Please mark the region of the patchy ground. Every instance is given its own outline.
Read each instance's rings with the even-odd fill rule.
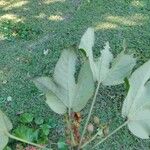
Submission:
[[[9,24],[0,30],[0,96],[0,106],[10,117],[16,125],[17,118],[16,114],[21,111],[25,112],[29,112],[46,117],[53,115],[43,100],[44,98],[29,79],[29,74],[31,77],[45,75],[51,76],[55,65],[60,55],[62,49],[73,44],[78,44],[83,33],[90,26],[94,26],[96,33],[95,55],[99,55],[99,51],[103,46],[106,41],[109,41],[113,52],[115,54],[119,53],[122,49],[123,40],[126,39],[127,47],[130,52],[134,52],[136,57],[138,58],[138,66],[150,58],[150,0],[83,0],[85,1],[80,0],[0,0],[0,25],[1,25],[9,20],[16,26],[11,30]],[[111,122],[111,130],[121,124],[121,107],[123,99],[125,95],[125,91],[123,86],[116,86],[118,87],[101,88],[99,94],[97,105],[94,113],[100,117],[103,122]],[[149,141],[144,141],[134,138],[125,128],[109,140],[101,147],[102,149],[117,150],[148,150],[150,147]],[[34,34],[34,30],[39,32],[28,39],[25,35]],[[21,33],[17,30],[14,30],[17,25],[20,27]],[[87,108],[82,114],[87,114],[89,106]],[[58,125],[57,131],[58,133],[62,125]],[[23,27],[20,26],[19,22],[23,22]],[[7,101],[9,96],[12,98],[11,101]],[[60,122],[60,118],[57,114],[58,122]],[[48,49],[48,55],[44,54]]]

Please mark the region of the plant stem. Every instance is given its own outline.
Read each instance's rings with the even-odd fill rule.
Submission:
[[[91,148],[93,149],[104,142],[110,137],[122,128],[127,125],[128,121],[128,120],[125,122],[116,129],[111,133],[104,138],[94,146]]]
[[[80,150],[80,149],[83,139],[87,126],[91,117],[92,112],[96,99],[99,89],[101,81],[100,83],[99,81],[95,92],[91,106],[87,119],[82,133],[81,138],[79,143],[78,150]]]
[[[95,140],[95,139],[99,134],[99,130],[92,138],[81,146],[81,148],[83,148],[94,140]]]
[[[70,132],[70,137],[73,144],[73,145],[77,144],[75,142],[74,136],[71,125],[71,109],[69,108],[68,115],[68,119],[67,123],[68,121],[68,125]]]
[[[32,145],[37,147],[41,149],[42,149],[46,148],[42,146],[31,142],[25,140],[17,137],[13,135],[11,135],[11,134],[7,132],[7,134],[6,132],[7,136],[18,141]]]

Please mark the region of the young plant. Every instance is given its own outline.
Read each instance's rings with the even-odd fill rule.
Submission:
[[[40,90],[45,93],[46,98],[46,102],[51,109],[55,112],[64,116],[66,124],[66,136],[67,142],[70,146],[70,148],[78,149],[79,150],[85,147],[94,140],[99,136],[102,139],[92,147],[92,149],[96,148],[100,144],[102,143],[119,130],[125,126],[128,125],[129,130],[136,136],[140,138],[145,139],[149,138],[150,132],[150,118],[149,120],[150,112],[150,80],[150,71],[149,67],[150,65],[150,61],[147,62],[131,74],[132,70],[136,63],[136,61],[133,55],[126,54],[125,50],[120,53],[115,59],[110,50],[109,42],[107,42],[104,48],[101,52],[101,56],[97,58],[94,58],[92,49],[94,45],[94,29],[88,28],[84,35],[82,36],[79,48],[84,50],[87,57],[81,67],[79,72],[76,71],[76,68],[78,57],[75,51],[69,48],[62,51],[61,56],[58,61],[55,68],[53,78],[45,77],[41,77],[33,79],[33,81]],[[109,134],[109,130],[108,125],[101,125],[101,128],[98,127],[97,133],[92,123],[89,123],[94,106],[100,86],[101,85],[107,86],[111,86],[120,84],[124,83],[125,78],[129,84],[129,88],[128,93],[123,105],[122,112],[122,116],[126,119],[119,127]],[[13,128],[9,119],[0,111],[0,120],[2,123],[1,125],[0,136],[3,140],[0,141],[0,148],[3,149],[6,145],[8,141],[8,137],[24,142],[31,144],[40,148],[44,148],[39,145],[23,140],[12,135],[8,132]],[[93,98],[87,119],[82,132],[80,134],[81,116],[80,111],[85,107],[88,101],[92,96]],[[99,127],[101,123],[98,117],[94,116],[94,124]],[[66,144],[63,142],[59,142],[57,147],[67,149]],[[30,121],[34,119],[31,116],[25,115],[26,121]],[[85,136],[86,129],[88,132],[88,137]]]
[[[70,132],[71,145],[74,146],[78,145],[78,149],[80,149],[83,142],[84,135],[87,128],[96,99],[100,85],[102,84],[107,86],[120,84],[124,82],[124,78],[129,76],[132,70],[136,63],[136,62],[132,55],[125,54],[123,50],[115,59],[110,51],[109,43],[107,42],[105,47],[101,52],[101,57],[94,59],[93,55],[92,48],[94,44],[94,30],[90,27],[85,33],[81,39],[80,46],[79,44],[79,49],[83,49],[86,53],[87,58],[88,58],[82,66],[78,78],[77,84],[74,77],[77,57],[76,52],[71,49],[67,49],[63,51],[61,57],[56,65],[53,78],[43,77],[37,78],[33,80],[36,86],[46,94],[46,101],[49,106],[53,110],[57,113],[62,114],[68,113],[68,121],[67,121]],[[80,138],[80,134],[77,130],[76,132],[79,133],[78,140],[74,140],[76,139],[74,132],[72,132],[74,119],[71,116],[72,113],[76,113],[82,110],[85,106],[90,98],[93,94],[94,90],[94,82],[97,82],[97,87],[93,99],[87,120]]]
[[[45,145],[49,143],[48,141],[49,141],[48,137],[50,136],[50,131],[55,128],[56,124],[56,123],[53,117],[50,118],[52,119],[45,120],[41,117],[34,117],[32,114],[28,113],[24,113],[19,116],[19,125],[12,131],[13,135],[17,136],[18,137],[31,142],[35,142],[39,144]]]

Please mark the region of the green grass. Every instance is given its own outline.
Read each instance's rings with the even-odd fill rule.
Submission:
[[[60,1],[52,0],[47,3],[35,0],[28,0],[24,5],[15,7],[17,3],[21,2],[21,0],[12,0],[8,1],[4,0],[4,2],[0,2],[0,24],[4,23],[9,15],[16,25],[19,18],[25,26],[32,26],[32,29],[43,31],[38,35],[33,37],[29,40],[14,37],[9,41],[7,37],[3,39],[4,30],[1,31],[0,36],[1,37],[0,44],[0,108],[5,111],[11,119],[15,126],[17,123],[18,117],[16,114],[21,111],[33,113],[47,118],[52,115],[58,117],[58,126],[55,131],[59,133],[62,126],[60,116],[52,113],[52,112],[44,102],[44,98],[29,79],[28,74],[32,77],[37,76],[46,75],[51,76],[53,73],[54,67],[61,53],[61,50],[66,47],[73,44],[79,44],[80,39],[85,30],[90,26],[94,27],[96,31],[96,43],[94,49],[95,55],[99,55],[100,51],[106,41],[109,41],[113,52],[115,54],[119,53],[122,49],[123,40],[126,39],[127,47],[130,52],[134,52],[136,57],[138,58],[138,66],[150,58],[150,0],[93,0],[58,0]],[[123,86],[118,86],[116,87],[109,87],[107,88],[101,87],[95,108],[93,113],[100,117],[103,122],[111,122],[110,126],[110,130],[114,129],[122,123],[121,114],[121,106],[126,93]],[[103,149],[118,150],[118,149],[129,150],[138,150],[142,149],[147,150],[150,148],[149,140],[146,141],[140,140],[131,135],[126,127],[120,131],[104,144],[100,147]],[[85,116],[88,112],[89,104],[83,112]],[[49,53],[45,56],[42,51],[49,49]],[[13,97],[11,102],[6,101],[8,96]]]

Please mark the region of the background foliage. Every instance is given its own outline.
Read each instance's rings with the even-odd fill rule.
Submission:
[[[82,35],[87,28],[87,27],[91,26],[95,27],[96,33],[95,55],[99,55],[99,50],[103,47],[105,42],[109,41],[113,52],[116,56],[122,49],[123,38],[127,39],[126,40],[128,50],[135,53],[136,57],[138,57],[138,66],[150,58],[150,27],[149,29],[150,21],[149,17],[150,15],[150,4],[149,0],[108,0],[110,1],[102,0],[87,0],[83,1],[77,0],[46,0],[42,1],[30,0],[26,1],[18,0],[12,0],[8,1],[4,0],[0,2],[0,24],[6,26],[4,22],[10,20],[17,23],[20,21],[26,26],[30,26],[35,31],[40,30],[41,32],[28,40],[22,38],[14,38],[10,42],[3,29],[0,33],[0,95],[0,106],[12,119],[13,124],[17,125],[19,121],[18,116],[22,111],[31,113],[37,116],[41,116],[46,119],[50,117],[52,112],[47,110],[48,106],[43,101],[44,98],[29,79],[29,73],[31,77],[45,75],[51,76],[53,73],[55,65],[60,55],[62,49],[73,44],[78,44]],[[111,130],[115,129],[121,122],[121,108],[122,102],[125,96],[125,87],[121,85],[116,87],[101,87],[99,94],[100,98],[97,103],[94,114],[100,117],[102,122],[111,124]],[[112,150],[117,149],[149,149],[149,141],[142,141],[129,134],[128,130],[123,130],[107,141],[101,148],[103,149],[112,148]],[[62,123],[58,115],[53,114],[57,119],[58,123],[55,129],[56,134],[51,133],[53,140],[58,140],[56,136],[57,133],[63,133]],[[89,107],[88,105],[86,110],[82,112],[83,116],[87,113]],[[22,34],[24,35],[22,28],[18,27]],[[12,28],[11,24],[7,27]]]

